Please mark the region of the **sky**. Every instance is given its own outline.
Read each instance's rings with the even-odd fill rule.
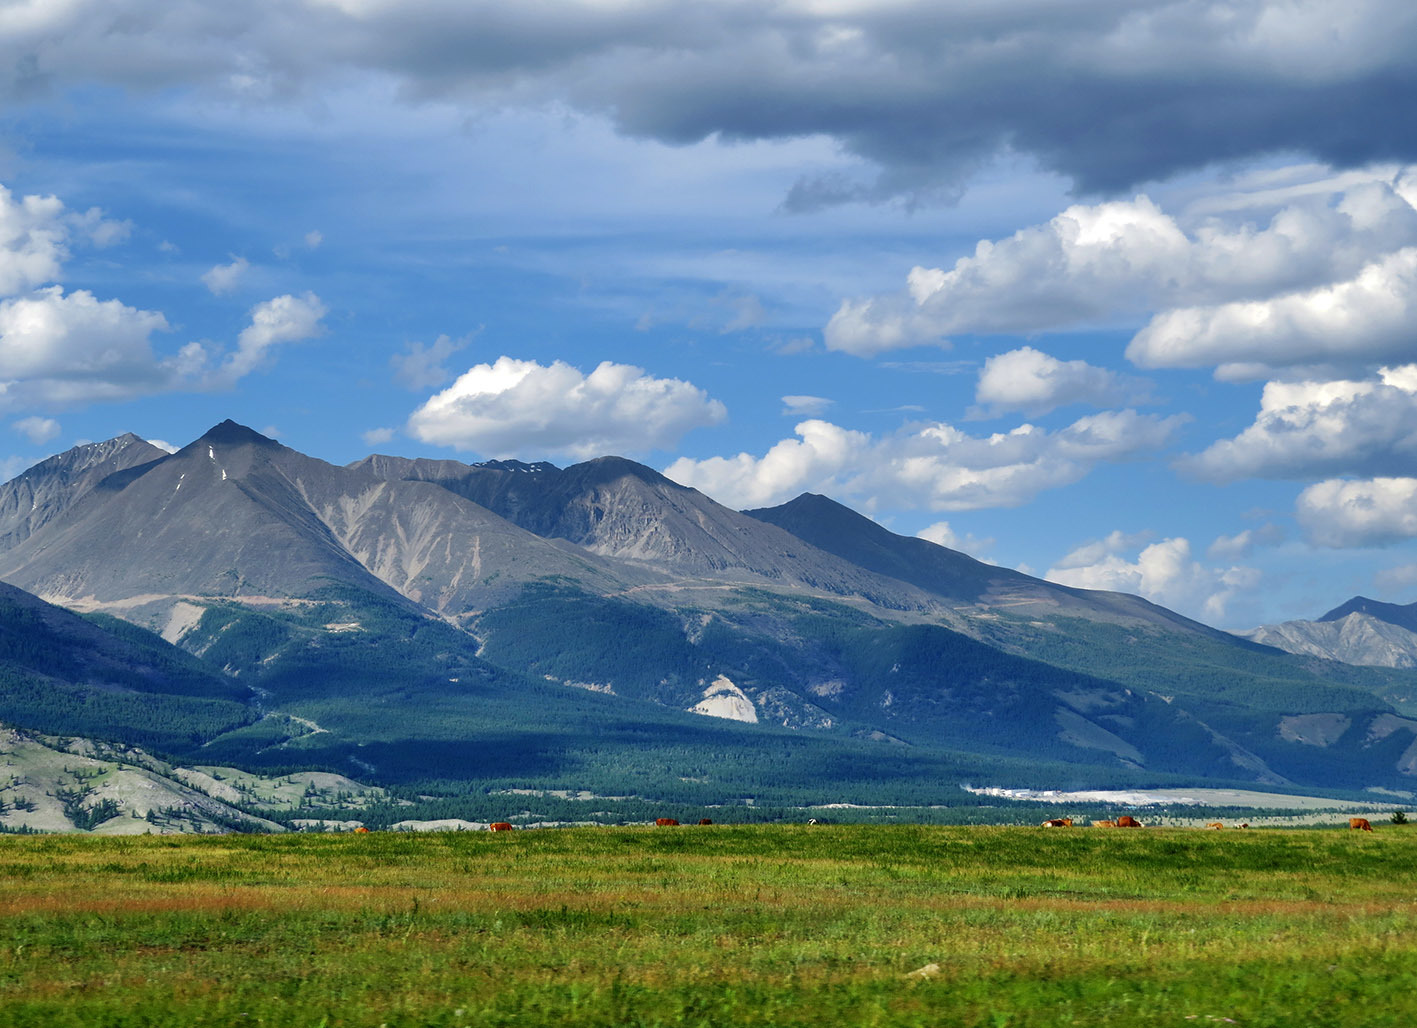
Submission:
[[[611,453],[635,458],[737,509],[778,505],[804,492],[825,493],[890,527],[1065,584],[1130,591],[1222,628],[1318,616],[1353,595],[1417,602],[1417,7],[1406,0],[560,0],[0,0],[0,476],[8,478],[57,451],[127,432],[179,447],[228,417],[335,464],[371,454],[572,462]]]

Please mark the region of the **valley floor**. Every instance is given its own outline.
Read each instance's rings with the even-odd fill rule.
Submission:
[[[160,837],[0,836],[0,1020],[10,1026],[300,1025],[304,1026],[605,1025],[1086,1025],[1411,1026],[1417,1016],[1417,829],[1380,824],[1373,833],[1324,830],[1213,832],[1173,828],[1127,831],[861,825],[598,828],[492,833]]]

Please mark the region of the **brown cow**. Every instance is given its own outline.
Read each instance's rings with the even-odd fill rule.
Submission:
[[[660,827],[671,826],[679,826],[679,822],[672,818],[662,817],[655,820],[655,825]]]
[[[1243,823],[1238,826],[1240,830],[1241,829],[1250,829],[1248,823]]]
[[[497,822],[489,825],[489,829],[494,832],[511,831],[513,830],[513,826],[509,823],[505,822]]]
[[[1117,827],[1117,822],[1112,820],[1096,820],[1091,823],[1095,827]]]
[[[1349,825],[1350,830],[1373,831],[1371,825],[1367,819],[1358,817],[1350,818]]]
[[[1142,827],[1141,823],[1129,815],[1123,815],[1116,820],[1116,826],[1126,828],[1138,828]]]
[[[354,834],[366,834],[370,832],[368,828],[364,826],[360,826],[354,829]]]
[[[708,818],[701,818],[698,823],[698,824],[702,826],[707,825],[712,825],[713,821]]]
[[[1223,823],[1219,822],[1214,822],[1210,823],[1207,823],[1205,827],[1208,829],[1222,830],[1224,827]]]
[[[1058,818],[1046,820],[1040,825],[1043,827],[1068,827],[1073,825],[1072,818]]]

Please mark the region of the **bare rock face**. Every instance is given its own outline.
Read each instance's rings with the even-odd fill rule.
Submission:
[[[0,487],[0,552],[13,548],[87,495],[103,480],[115,474],[166,457],[165,451],[130,433],[106,441],[77,447],[43,461]]]
[[[1005,607],[1019,614],[1061,614],[1098,620],[1140,622],[1211,634],[1215,631],[1138,597],[1119,593],[1072,588],[1041,580],[1017,571],[981,562],[963,553],[921,539],[896,535],[868,518],[822,495],[804,494],[781,506],[744,511],[750,517],[779,527],[806,542],[865,569],[906,582],[939,597],[984,608]]]
[[[1355,611],[1334,620],[1307,621],[1299,620],[1264,626],[1243,634],[1244,638],[1293,653],[1318,657],[1356,665],[1401,668],[1417,668],[1417,633],[1373,616]]]
[[[890,609],[927,611],[939,608],[938,600],[911,584],[856,565],[764,521],[725,507],[694,489],[681,486],[649,468],[620,457],[603,457],[562,469],[550,464],[497,461],[471,465],[455,462],[372,457],[351,465],[385,477],[432,482],[491,510],[541,538],[564,541],[623,566],[635,565],[677,578],[817,591],[848,597],[857,597]]]
[[[402,598],[440,612],[465,610],[520,589],[527,581],[546,576],[574,576],[607,591],[628,585],[588,556],[574,556],[462,497],[427,483],[384,480],[365,470],[337,467],[299,453],[228,420],[171,456],[155,449],[156,459],[124,437],[108,446],[113,455],[73,451],[56,459],[62,468],[103,469],[125,457],[129,466],[62,503],[57,475],[46,472],[55,496],[45,507],[50,515],[0,557],[0,578],[66,606],[111,609],[122,616],[136,604],[146,606],[149,622],[183,600],[223,598],[262,601],[304,598],[335,583]]]

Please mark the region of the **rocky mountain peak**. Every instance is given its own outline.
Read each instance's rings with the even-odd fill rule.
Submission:
[[[281,447],[278,442],[232,420],[228,419],[214,426],[183,450],[206,445],[221,445],[232,446],[251,445],[269,447]]]
[[[1339,621],[1351,614],[1357,613],[1417,633],[1417,604],[1400,605],[1375,600],[1361,596],[1355,596],[1346,602],[1321,616],[1317,621],[1324,622]]]

